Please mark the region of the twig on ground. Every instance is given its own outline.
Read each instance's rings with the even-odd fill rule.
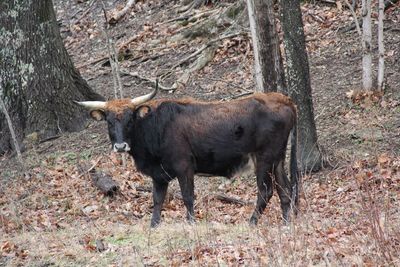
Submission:
[[[102,156],[100,156],[90,168],[79,175],[78,178],[80,178],[88,173],[94,169],[98,164],[102,158]]]
[[[56,139],[58,139],[58,138],[62,136],[60,135],[53,135],[55,136],[51,136],[43,139],[39,141],[39,144],[49,141]]]
[[[254,203],[251,201],[245,201],[241,199],[235,197],[231,197],[218,193],[220,194],[215,194],[215,198],[223,202],[234,203],[232,204],[247,205],[251,205]]]
[[[138,186],[135,188],[137,191],[144,192],[152,192],[152,188],[148,186]]]

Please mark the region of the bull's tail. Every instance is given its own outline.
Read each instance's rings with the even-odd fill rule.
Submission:
[[[291,199],[291,206],[294,211],[296,215],[298,211],[299,193],[299,175],[297,161],[297,115],[296,113],[295,120],[293,127],[291,131],[291,142],[290,163],[290,179],[292,192]]]

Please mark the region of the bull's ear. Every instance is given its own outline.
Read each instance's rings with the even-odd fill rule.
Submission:
[[[105,119],[105,115],[104,111],[100,110],[93,110],[91,111],[90,112],[90,116],[95,120],[100,121]]]
[[[151,108],[150,107],[146,105],[141,105],[143,106],[140,106],[136,109],[136,113],[139,119],[140,118],[144,118],[147,114],[151,112]]]

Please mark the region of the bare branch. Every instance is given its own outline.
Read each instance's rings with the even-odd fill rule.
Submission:
[[[349,0],[344,0],[350,11],[354,19],[354,22],[356,26],[357,31],[360,37],[362,36],[362,34],[359,21],[358,20],[357,16],[352,5],[347,1]]]
[[[12,138],[17,155],[19,161],[22,166],[24,166],[24,163],[22,157],[20,148],[15,133],[12,123],[11,119],[8,112],[5,104],[2,98],[0,96],[0,107],[4,114],[6,118],[10,133]]]
[[[118,90],[120,94],[120,98],[123,98],[123,92],[119,69],[118,56],[116,50],[115,45],[112,39],[108,34],[107,29],[108,31],[108,26],[103,29],[103,31],[105,36],[107,40],[107,48],[109,56],[109,59],[112,71],[113,77],[113,81],[115,98],[119,97],[117,96],[117,90]],[[104,17],[106,22],[108,21],[107,14],[105,7],[104,1],[100,1],[102,2]]]

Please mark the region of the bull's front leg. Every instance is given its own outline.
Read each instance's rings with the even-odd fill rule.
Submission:
[[[168,186],[168,182],[161,182],[153,180],[153,204],[154,202],[153,212],[151,220],[151,227],[155,227],[159,225],[160,224],[162,207],[164,202],[167,191]]]

